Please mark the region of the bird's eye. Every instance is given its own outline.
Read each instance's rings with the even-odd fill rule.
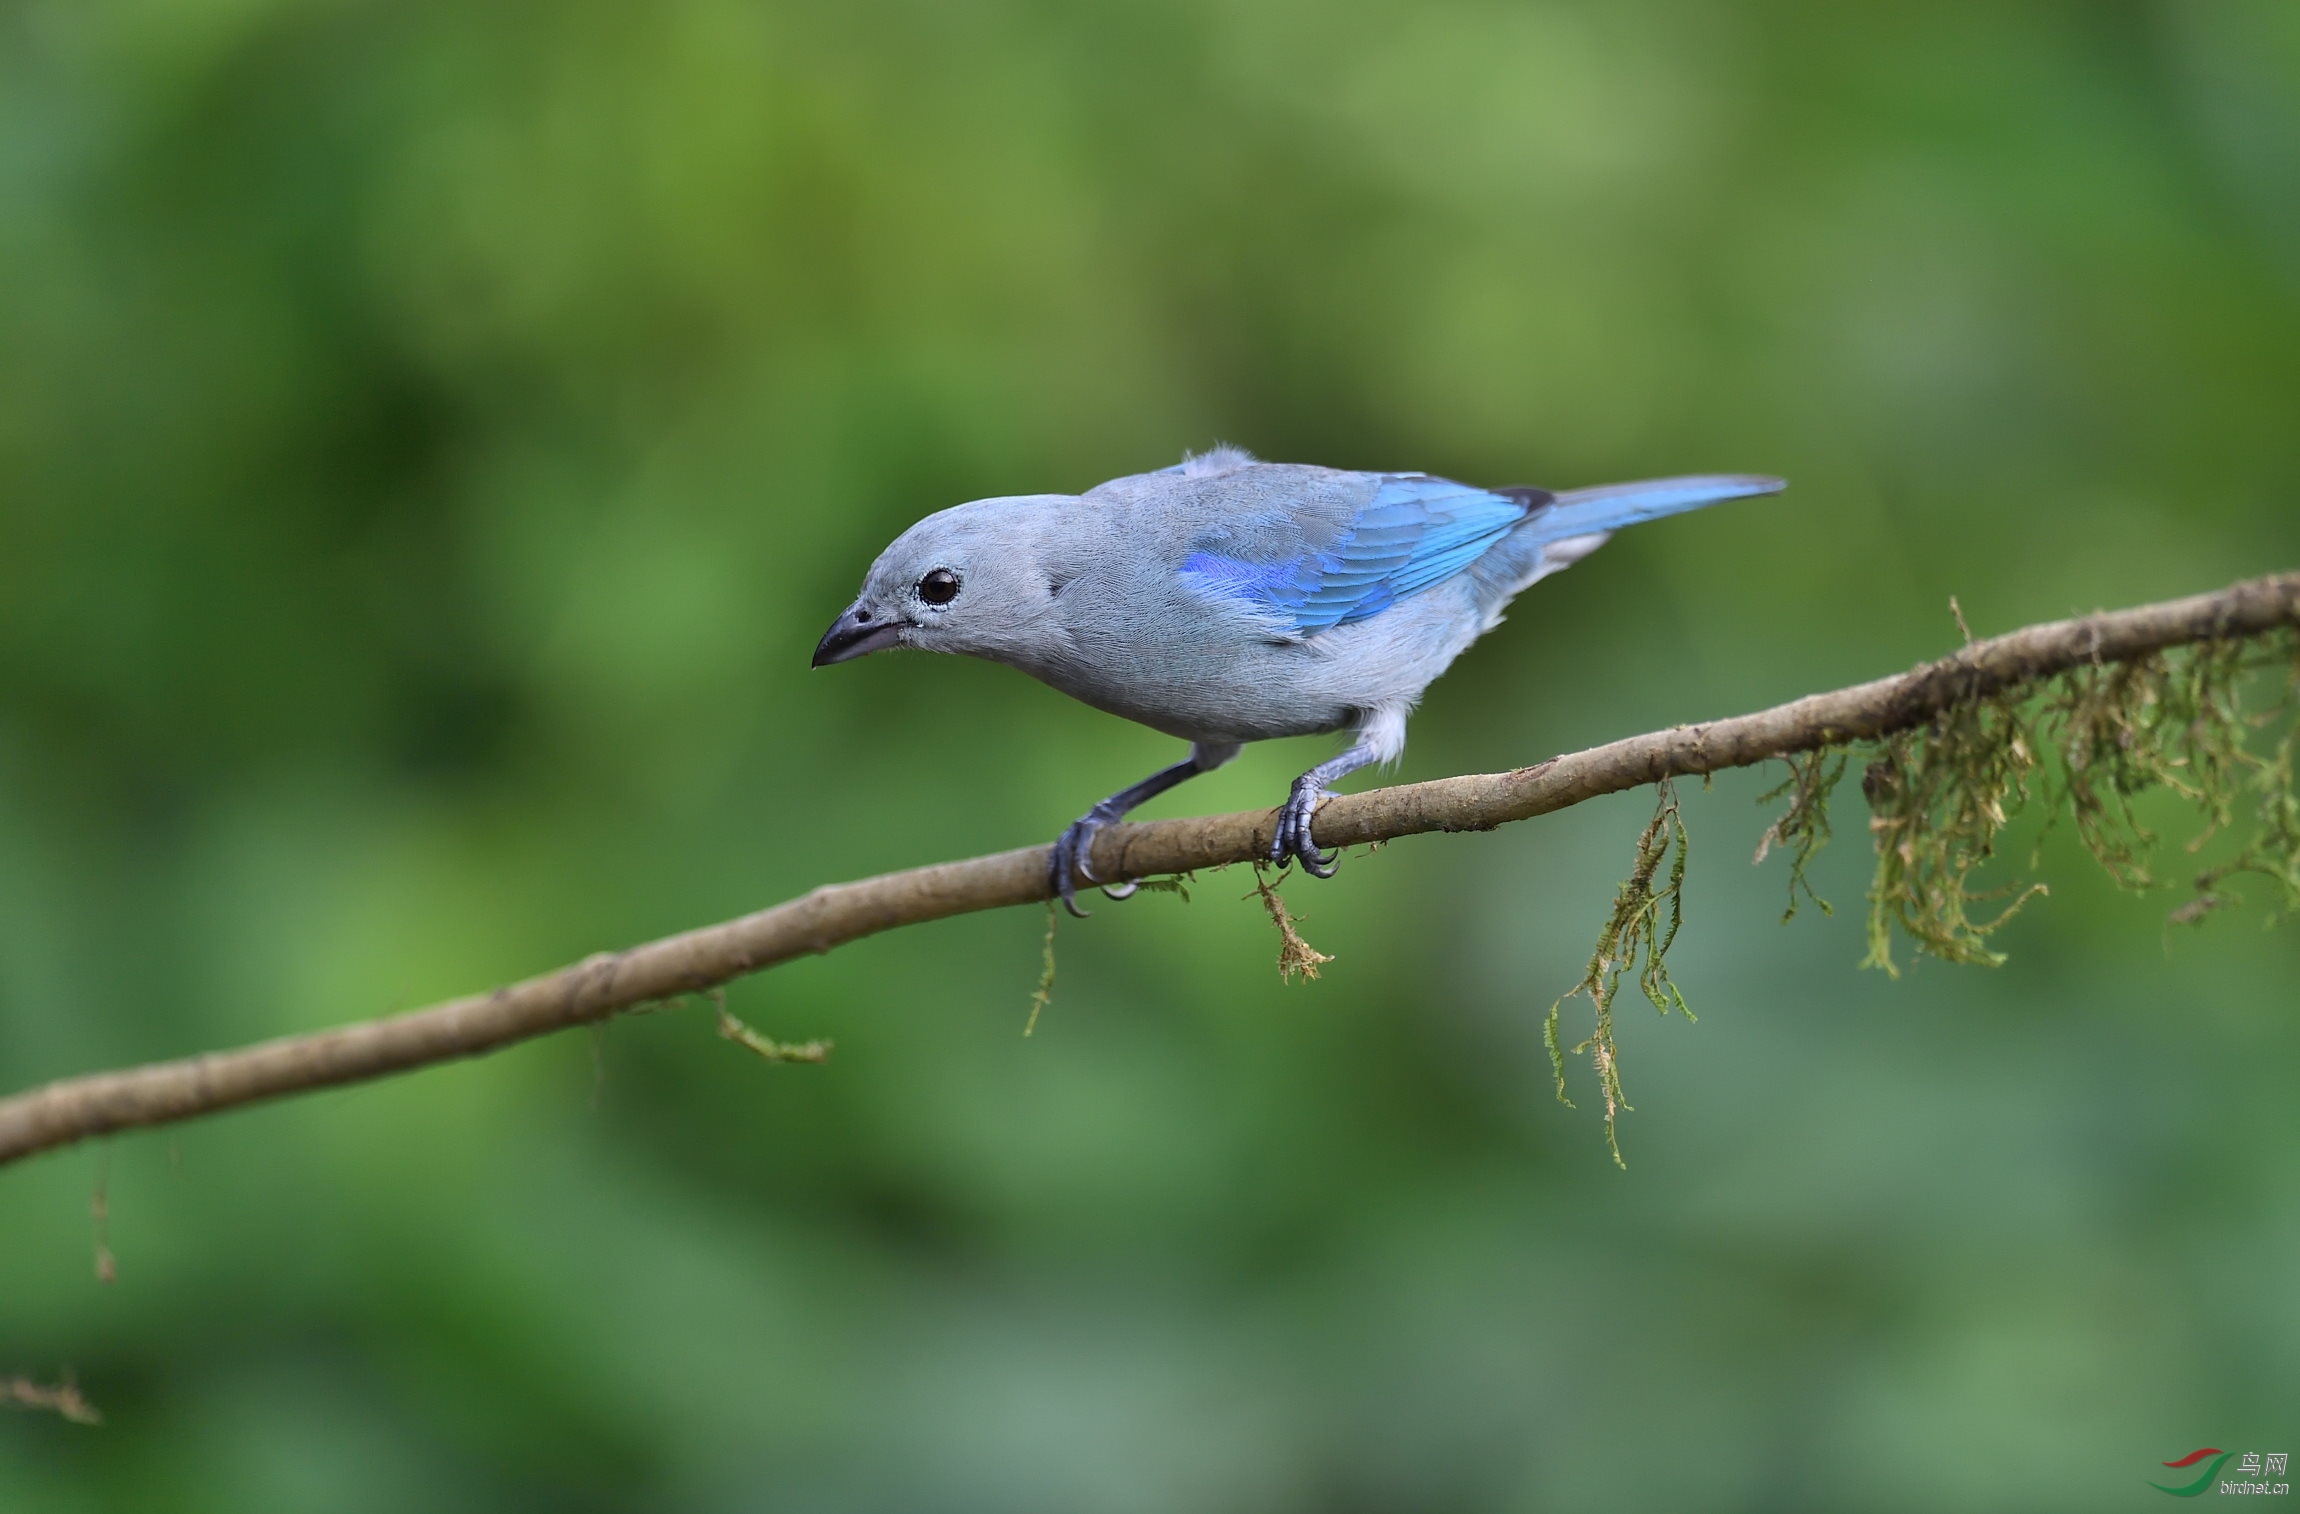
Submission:
[[[960,579],[953,571],[943,568],[937,568],[927,573],[919,580],[916,591],[920,599],[929,605],[946,605],[954,600],[960,589]]]

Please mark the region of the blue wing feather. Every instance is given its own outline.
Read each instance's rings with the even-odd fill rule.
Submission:
[[[1368,618],[1400,600],[1460,574],[1527,516],[1528,506],[1519,500],[1424,475],[1387,475],[1331,548],[1272,563],[1254,564],[1208,551],[1193,552],[1182,565],[1182,576],[1202,589],[1246,599],[1285,617],[1297,633],[1306,634]]]

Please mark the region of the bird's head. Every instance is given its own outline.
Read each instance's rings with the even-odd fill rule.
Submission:
[[[871,566],[859,596],[832,624],[815,649],[811,665],[821,667],[898,645],[1028,665],[1050,622],[1049,612],[1063,582],[1046,565],[1051,512],[1073,502],[1070,496],[1018,496],[977,501],[931,515],[900,535]]]

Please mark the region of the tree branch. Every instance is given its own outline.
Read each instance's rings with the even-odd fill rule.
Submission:
[[[667,998],[704,991],[788,960],[899,926],[1046,899],[1048,848],[1039,846],[827,886],[763,911],[584,961],[519,983],[420,1010],[192,1058],[61,1080],[0,1101],[0,1165],[110,1131],[182,1121],[251,1102],[370,1079],[484,1052]],[[2132,660],[2175,645],[2254,635],[2300,623],[2300,572],[2241,582],[2216,593],[2030,627],[1979,643],[1905,674],[1800,699],[1759,713],[1636,736],[1506,773],[1455,777],[1334,798],[1318,814],[1314,835],[1322,846],[1348,846],[1433,831],[1484,830],[1674,776],[1702,774],[1919,726],[1942,710],[2084,665]],[[1253,860],[1265,855],[1273,810],[1111,827],[1096,842],[1093,871],[1102,878],[1148,877]]]

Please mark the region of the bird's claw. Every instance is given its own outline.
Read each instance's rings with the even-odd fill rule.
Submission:
[[[1332,795],[1320,787],[1299,780],[1280,809],[1269,850],[1270,859],[1281,866],[1289,859],[1299,863],[1305,873],[1321,879],[1334,877],[1341,854],[1338,848],[1330,852],[1321,852],[1312,838],[1312,826],[1317,807]]]
[[[1067,827],[1052,847],[1049,860],[1049,877],[1054,892],[1067,912],[1077,918],[1086,918],[1091,913],[1078,905],[1075,894],[1075,879],[1081,873],[1087,871],[1084,860],[1090,853],[1094,837],[1100,827],[1090,814]]]
[[[1107,897],[1120,901],[1135,893],[1139,885],[1132,880],[1105,884],[1092,871],[1091,856],[1093,844],[1100,831],[1111,823],[1111,818],[1098,810],[1090,811],[1065,829],[1052,848],[1049,860],[1050,881],[1053,891],[1070,914],[1078,918],[1088,918],[1091,912],[1080,907],[1076,900],[1076,881],[1080,879],[1100,887]]]

